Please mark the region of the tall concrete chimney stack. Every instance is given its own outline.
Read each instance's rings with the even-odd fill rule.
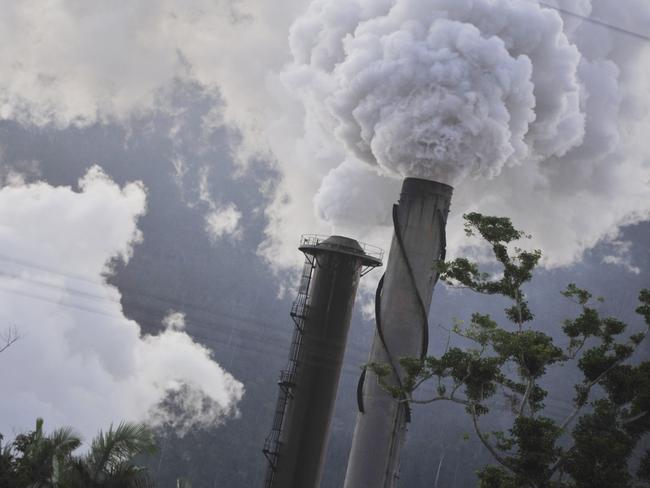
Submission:
[[[355,240],[340,236],[323,237],[304,236],[299,248],[306,256],[299,292],[291,311],[295,327],[287,368],[281,372],[277,404],[271,432],[267,438],[263,451],[269,463],[264,488],[319,488],[321,479],[330,426],[343,360],[352,311],[360,276],[370,269],[381,265],[382,251],[367,245],[361,245]]]
[[[436,260],[444,260],[445,244],[445,226],[453,189],[449,185],[422,179],[406,178],[403,183],[399,203],[393,207],[394,233],[385,274],[378,287],[376,303],[377,327],[369,362],[393,365],[393,374],[386,381],[399,386],[404,375],[398,361],[402,357],[425,357],[428,345],[428,314],[433,292],[438,276],[435,266]],[[408,405],[393,398],[378,384],[375,374],[369,371],[364,377],[357,420],[345,480],[344,488],[393,488],[397,485],[400,451],[404,441],[410,410]]]

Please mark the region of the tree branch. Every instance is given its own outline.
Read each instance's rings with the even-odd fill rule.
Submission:
[[[583,335],[583,339],[580,344],[575,351],[571,354],[567,356],[568,358],[572,360],[576,358],[578,353],[579,353],[586,343],[587,339],[587,337]]]
[[[21,336],[15,327],[10,327],[7,331],[0,335],[0,349],[0,353],[4,352],[7,349],[21,338]]]
[[[498,462],[510,472],[513,474],[517,474],[515,472],[506,460],[502,458],[494,447],[487,440],[485,436],[481,431],[478,425],[478,417],[476,413],[476,409],[474,403],[470,407],[473,425],[476,433],[479,438],[483,444],[485,446],[495,459]]]
[[[558,458],[554,464],[550,467],[549,475],[548,479],[552,478],[555,472],[566,460],[568,454],[572,452],[575,448],[575,445],[573,445],[560,456]],[[563,473],[561,473],[560,476],[561,477]]]
[[[426,373],[426,374],[422,376],[419,380],[414,383],[411,389],[411,391],[414,391],[418,389],[422,384],[430,379],[435,375],[431,373]],[[410,391],[409,393],[410,396]]]
[[[424,400],[415,399],[410,397],[406,399],[399,400],[402,402],[406,403],[406,402],[410,403],[419,404],[428,404],[433,403],[437,401],[449,401],[467,406],[471,405],[469,401],[467,400],[455,398],[451,396],[437,396],[432,398]]]
[[[615,362],[587,385],[586,395],[588,395],[592,387],[594,386],[610,372],[615,367],[627,359],[625,356]],[[575,418],[587,402],[586,401],[576,407],[560,426],[560,432],[563,432],[567,427]],[[574,449],[575,445],[563,453],[551,467],[550,472],[551,477],[560,465],[561,466],[566,459],[566,456]],[[641,418],[648,413],[645,411],[629,419],[624,420],[621,425],[625,425]]]
[[[623,426],[633,422],[642,418],[648,414],[648,411],[644,411],[637,414],[633,416],[622,421],[621,422],[621,426]]]
[[[534,385],[534,382],[532,378],[530,378],[529,377],[527,386],[523,397],[521,403],[518,416],[522,416],[524,413],[525,406],[527,405],[529,398],[531,392]]]
[[[600,382],[611,370],[629,358],[629,355],[627,355],[618,359],[607,368],[601,373],[593,380],[586,385],[585,401],[578,405],[568,417],[564,421],[560,426],[560,432],[564,431],[569,424],[574,420],[577,415],[582,409],[587,402],[586,400],[593,386]]]

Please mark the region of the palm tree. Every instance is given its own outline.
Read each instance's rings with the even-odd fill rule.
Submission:
[[[45,435],[43,431],[43,419],[39,418],[36,422],[36,429],[29,433],[18,436],[13,445],[22,456],[15,458],[16,482],[30,488],[46,488],[53,487],[52,478],[58,467],[69,463],[72,458],[72,452],[79,447],[81,443],[80,439],[69,426],[55,430],[49,435]],[[4,450],[9,453],[7,446]]]
[[[105,433],[101,431],[92,441],[89,452],[83,456],[72,459],[64,469],[60,470],[58,478],[54,479],[55,487],[76,488],[148,488],[154,486],[153,482],[145,468],[134,464],[134,458],[140,455],[153,453],[155,449],[155,442],[151,430],[143,424],[122,422],[115,428],[111,425]]]
[[[4,488],[154,488],[154,483],[145,469],[134,462],[137,456],[151,454],[155,449],[154,435],[149,428],[143,424],[123,422],[114,428],[112,424],[106,432],[101,432],[92,440],[88,453],[81,455],[72,454],[81,444],[81,440],[70,427],[59,428],[47,435],[43,431],[43,419],[37,419],[35,430],[18,436],[10,445],[0,446],[0,485]],[[189,485],[180,484],[180,488],[189,488]]]

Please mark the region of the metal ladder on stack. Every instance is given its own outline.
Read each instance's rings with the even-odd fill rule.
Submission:
[[[296,379],[298,368],[298,357],[302,342],[304,327],[308,312],[308,292],[315,265],[315,257],[306,255],[297,296],[293,303],[290,314],[295,326],[289,356],[287,367],[281,371],[280,378],[278,382],[279,388],[278,397],[271,430],[265,441],[263,451],[268,463],[267,473],[265,481],[265,488],[272,488],[277,470],[279,455],[281,447],[281,437],[286,409],[289,401],[292,397],[292,392],[296,385]]]

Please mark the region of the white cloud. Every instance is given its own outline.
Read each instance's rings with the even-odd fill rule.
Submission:
[[[148,0],[136,3],[122,2],[100,5],[77,0],[26,0],[19,2],[0,0],[0,41],[0,117],[39,124],[82,125],[98,121],[125,120],[137,113],[159,107],[161,95],[177,80],[191,78],[218,88],[228,97],[243,102],[238,104],[248,115],[251,122],[263,107],[259,102],[266,95],[257,90],[269,66],[286,56],[286,29],[302,1],[288,0],[280,4],[255,0]],[[258,110],[251,110],[249,103],[258,103]]]
[[[206,232],[212,241],[215,242],[227,236],[234,240],[240,240],[243,234],[243,231],[240,225],[242,214],[234,203],[222,204],[217,204],[213,198],[209,183],[209,179],[210,167],[202,167],[199,174],[198,195],[199,201],[207,210],[204,215],[204,227]],[[190,207],[197,205],[193,202],[187,202]]]
[[[186,317],[184,313],[172,310],[169,310],[166,316],[163,318],[162,323],[165,328],[171,330],[177,330],[177,331],[185,329],[186,325],[185,319]]]
[[[633,274],[641,274],[641,269],[633,264],[630,253],[632,245],[630,241],[613,240],[607,244],[609,244],[611,248],[612,254],[605,255],[602,259],[603,263],[621,266],[629,272]]]
[[[206,231],[211,238],[216,241],[226,236],[229,236],[234,239],[240,239],[242,235],[242,230],[239,225],[241,217],[241,213],[233,203],[226,206],[216,208],[205,215],[205,227]]]
[[[169,327],[157,336],[142,335],[137,323],[125,317],[121,308],[119,291],[106,283],[104,276],[111,271],[107,263],[113,259],[129,260],[133,245],[142,238],[136,221],[145,211],[146,192],[140,183],[131,183],[121,188],[110,180],[98,167],[94,167],[80,180],[78,193],[69,187],[54,187],[44,183],[0,188],[0,238],[3,243],[0,282],[0,323],[14,325],[22,335],[22,339],[0,356],[0,390],[7,401],[0,402],[0,432],[7,434],[29,428],[36,417],[44,417],[50,425],[73,425],[89,438],[100,428],[123,419],[165,421],[176,427],[185,428],[193,423],[215,424],[236,413],[236,406],[243,393],[243,386],[214,361],[209,350],[196,342],[178,327]],[[177,403],[185,407],[184,417],[176,420],[157,407],[170,396],[182,391],[190,392]],[[166,322],[180,324],[179,315],[171,315]]]

